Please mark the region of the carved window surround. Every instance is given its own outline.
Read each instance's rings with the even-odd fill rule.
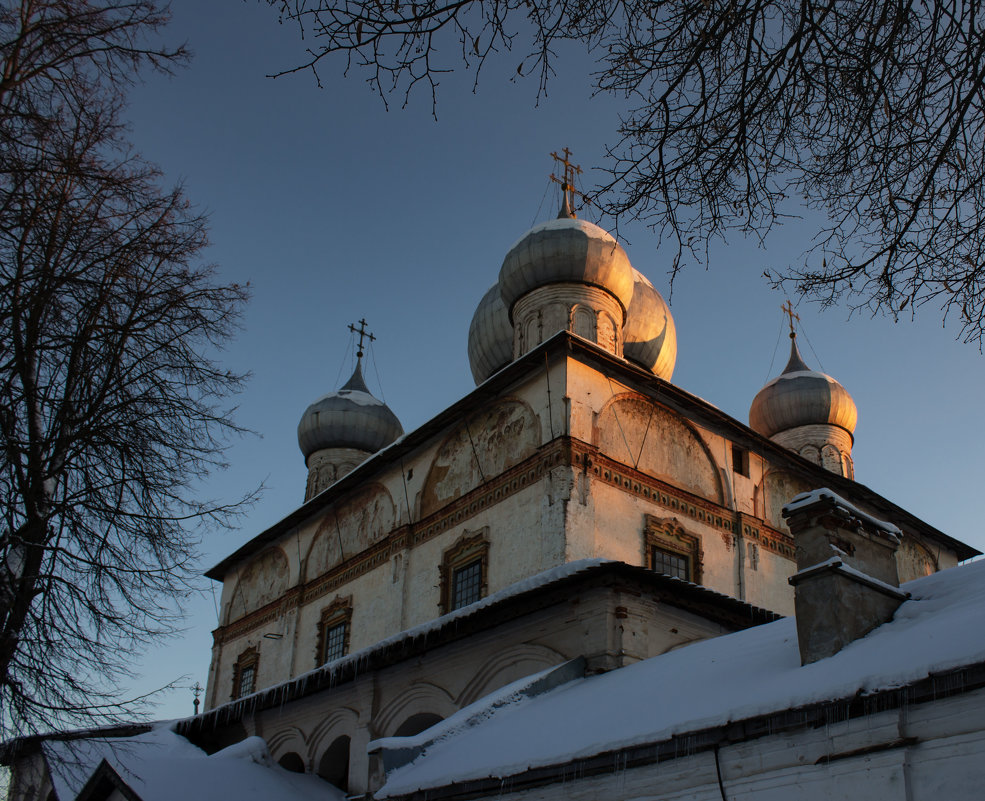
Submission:
[[[241,653],[233,667],[233,677],[231,698],[234,700],[250,694],[256,691],[259,659],[259,649],[254,646],[247,649]]]
[[[676,518],[661,518],[651,515],[645,515],[644,537],[645,564],[650,570],[659,569],[657,562],[661,551],[672,558],[677,557],[684,560],[686,564],[686,575],[682,577],[693,583],[700,584],[702,575],[702,554],[700,537],[686,532]]]
[[[476,531],[466,531],[458,541],[444,552],[440,572],[440,611],[444,614],[474,601],[486,595],[488,586],[488,553],[489,549],[488,526]],[[464,603],[455,604],[456,576],[460,580],[471,580],[473,584],[476,578],[473,572],[478,564],[478,594]]]
[[[318,626],[315,655],[316,659],[316,666],[321,665],[348,654],[351,630],[352,606],[352,598],[349,596],[344,598],[336,597],[334,601],[322,610]]]

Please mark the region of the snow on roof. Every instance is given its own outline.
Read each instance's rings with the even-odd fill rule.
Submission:
[[[304,686],[319,676],[338,674],[350,667],[361,665],[370,655],[405,641],[418,639],[451,623],[470,616],[481,610],[523,593],[554,583],[565,578],[612,561],[606,559],[592,558],[569,562],[518,581],[478,601],[411,628],[407,629],[343,657],[326,663],[312,670],[281,683],[213,708],[204,714],[222,716],[226,713],[232,713],[235,708],[247,709],[262,703],[266,699],[284,700],[286,688],[293,685]]]
[[[143,735],[120,738],[99,738],[69,741],[47,741],[43,746],[58,801],[74,800],[103,759],[143,801],[172,801],[177,798],[187,801],[210,801],[217,797],[231,797],[241,801],[266,801],[277,798],[289,798],[298,801],[343,801],[345,793],[318,777],[293,773],[273,763],[265,742],[260,737],[251,737],[210,756],[173,731],[171,723],[165,721]]]
[[[826,488],[820,488],[807,492],[798,494],[783,507],[783,512],[787,517],[798,510],[825,500],[829,501],[847,511],[869,527],[886,533],[897,539],[901,534],[900,529],[893,524],[879,519],[861,510],[830,489]]]
[[[893,619],[828,659],[801,666],[794,620],[789,618],[702,642],[601,675],[578,679],[534,698],[520,697],[507,704],[499,694],[483,716],[473,705],[439,724],[448,736],[436,738],[417,759],[390,772],[377,799],[474,779],[503,778],[534,768],[564,763],[616,749],[664,741],[681,734],[823,702],[850,698],[915,683],[932,673],[985,662],[985,561],[946,570],[904,585],[912,598],[901,605]],[[673,688],[671,692],[654,692],[659,687]]]

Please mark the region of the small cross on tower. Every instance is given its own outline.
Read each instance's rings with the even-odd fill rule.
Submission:
[[[363,347],[364,343],[364,339],[368,338],[371,341],[375,341],[375,336],[366,330],[366,321],[364,318],[359,320],[359,328],[357,329],[354,324],[350,324],[348,327],[351,332],[359,335],[359,341],[357,353],[357,358],[361,359],[364,354]]]
[[[194,686],[190,688],[193,692],[194,696],[194,714],[198,716],[200,701],[200,696],[204,690],[198,681]]]
[[[789,336],[791,339],[795,339],[796,335],[794,327],[794,322],[795,318],[799,323],[800,317],[793,310],[793,306],[789,299],[788,299],[785,304],[780,307],[788,317],[790,332]]]
[[[587,203],[588,199],[585,194],[575,189],[574,183],[575,175],[583,173],[580,166],[572,164],[569,159],[571,152],[566,146],[563,150],[563,158],[555,152],[551,153],[552,157],[563,165],[563,179],[552,174],[550,177],[552,181],[561,184],[563,196],[559,217],[575,217],[574,208],[574,201],[576,193]]]

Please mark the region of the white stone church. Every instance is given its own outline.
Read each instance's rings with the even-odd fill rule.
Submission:
[[[217,790],[241,798],[533,799],[906,799],[977,799],[985,782],[985,571],[981,563],[956,566],[979,553],[855,481],[852,452],[856,405],[841,383],[803,363],[792,326],[790,363],[752,399],[748,426],[672,383],[677,337],[668,305],[608,232],[574,216],[566,186],[561,214],[525,233],[507,253],[497,280],[478,304],[467,339],[476,389],[411,433],[367,387],[358,364],[347,384],[307,407],[297,431],[309,474],[304,503],[213,567],[207,575],[222,585],[221,624],[216,631],[203,713],[176,723],[19,741],[3,752],[15,775],[10,796],[17,801],[210,798]]]

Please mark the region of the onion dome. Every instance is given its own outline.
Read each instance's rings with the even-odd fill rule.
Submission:
[[[562,216],[534,227],[512,246],[505,258],[499,275],[499,285],[503,303],[512,318],[514,302],[535,288],[552,284],[577,283],[600,287],[615,297],[624,311],[629,307],[633,294],[634,281],[633,270],[624,250],[609,233],[593,223],[564,215],[562,210]]]
[[[311,404],[304,413],[298,426],[298,443],[306,459],[318,451],[330,448],[350,448],[373,453],[387,446],[403,434],[403,429],[398,419],[386,404],[372,395],[366,385],[361,372],[361,361],[357,360],[356,368],[351,378],[338,392],[328,394]]]
[[[762,435],[769,437],[796,427],[821,424],[839,427],[851,435],[857,423],[857,408],[852,398],[842,385],[832,377],[809,368],[802,359],[796,344],[795,336],[791,334],[791,354],[788,364],[780,375],[765,385],[755,397],[749,413],[750,427]]]
[[[634,284],[632,299],[628,308],[624,330],[624,356],[660,377],[669,381],[673,373],[677,355],[676,328],[669,308],[661,295],[644,275],[633,268]]]
[[[486,292],[477,307],[471,322],[468,337],[468,355],[473,378],[478,386],[494,373],[512,361],[513,355],[513,330],[508,313],[502,302],[498,282]]]

